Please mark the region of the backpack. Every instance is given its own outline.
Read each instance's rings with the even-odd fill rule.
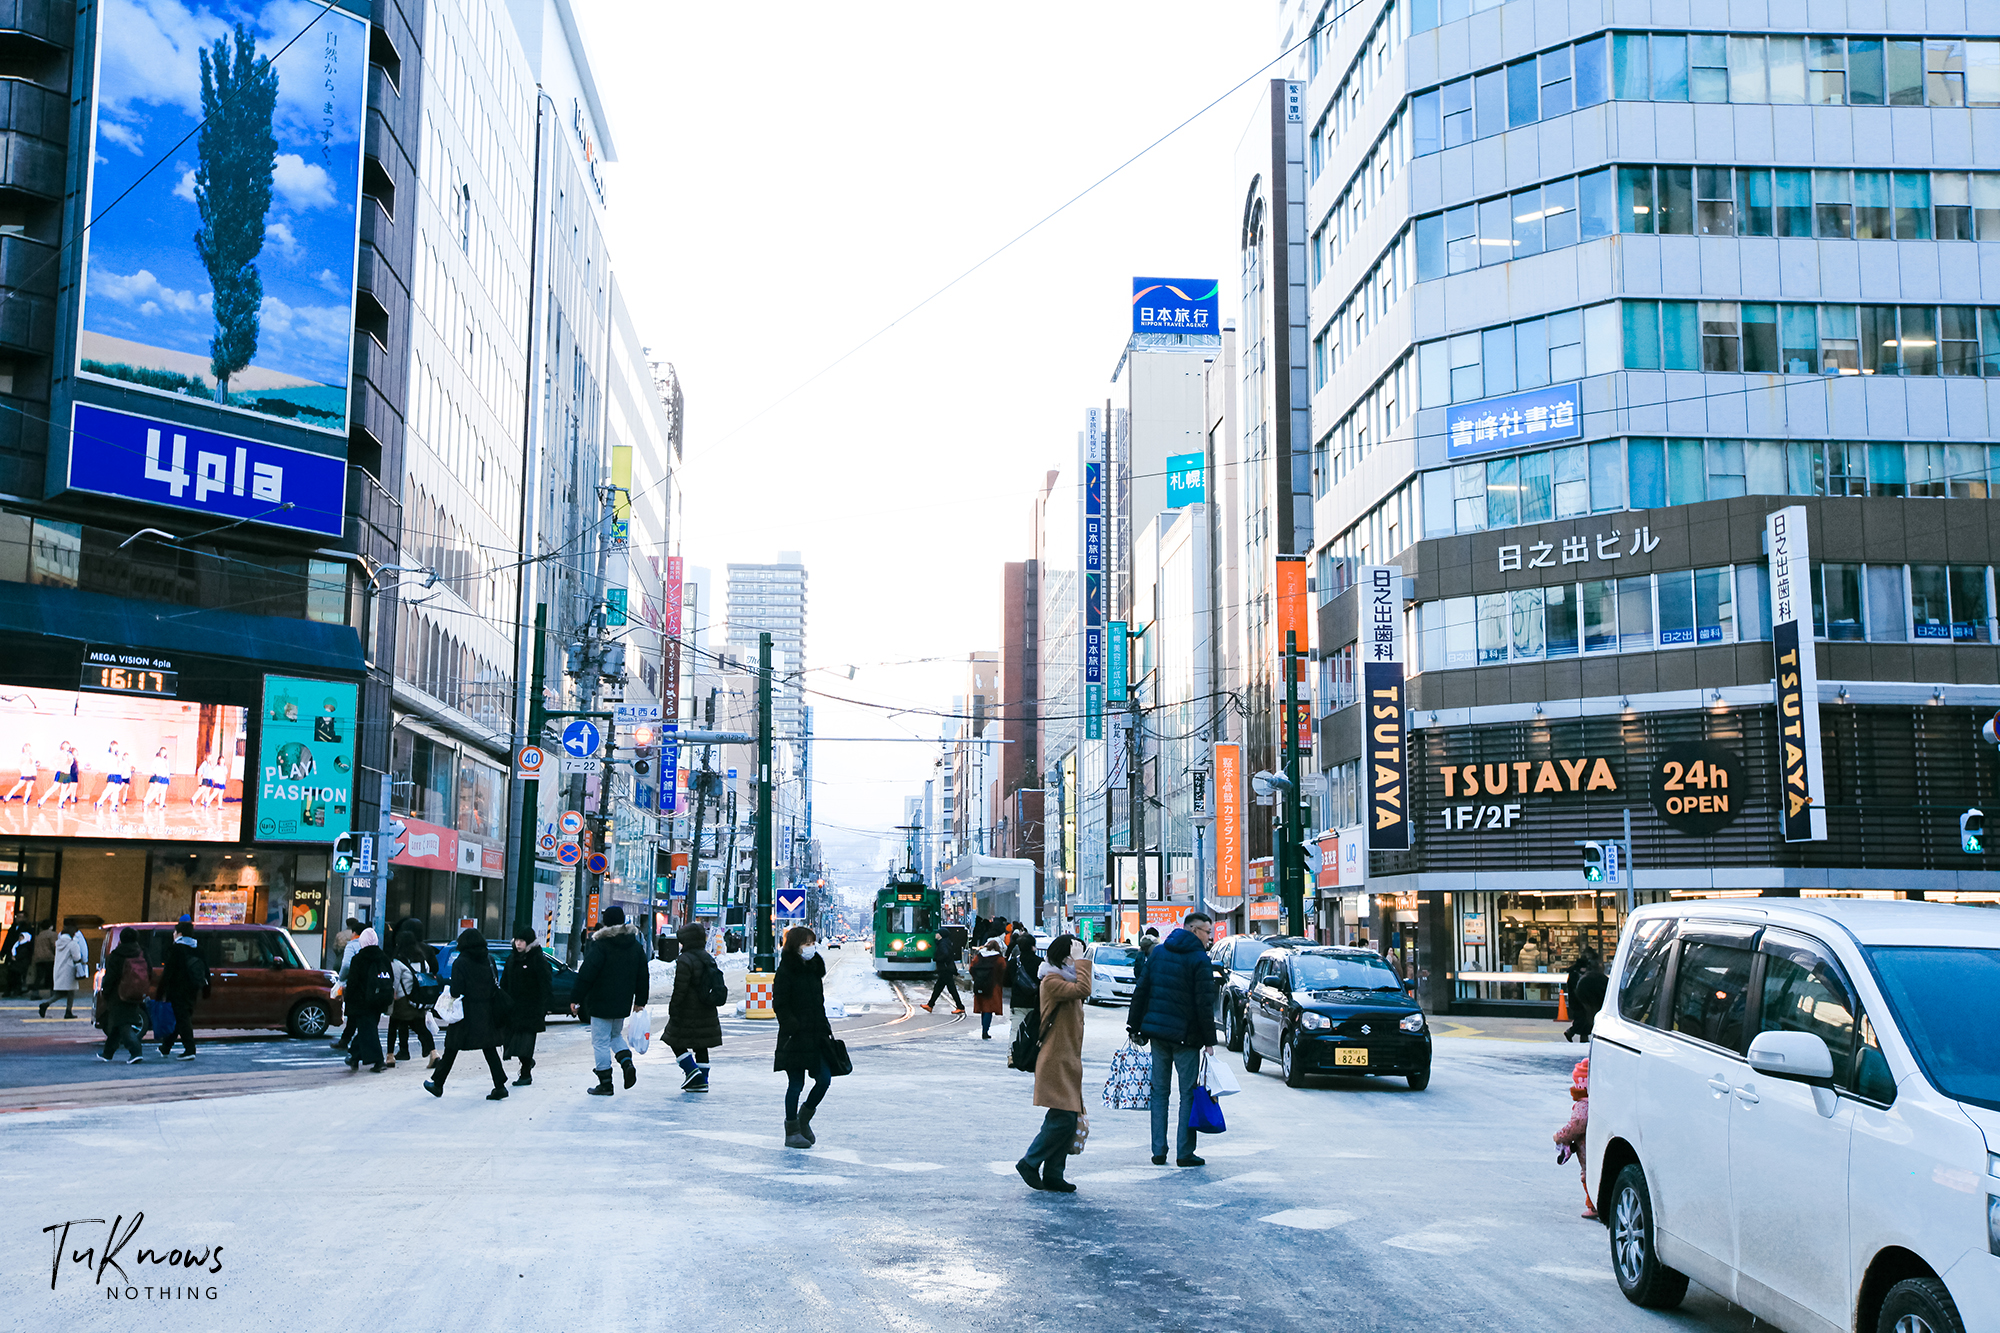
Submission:
[[[995,973],[1000,965],[998,959],[991,955],[982,953],[978,959],[971,965],[970,972],[973,986],[977,990],[983,992],[992,988],[995,983]]]
[[[134,955],[123,964],[117,980],[117,996],[121,1002],[135,1003],[144,998],[150,992],[152,983],[150,966],[142,955]]]
[[[708,1003],[718,1008],[728,1002],[729,990],[726,978],[722,970],[712,957],[705,953],[701,955],[706,972],[705,992]]]
[[[197,953],[190,951],[190,956],[186,961],[184,967],[185,974],[194,988],[205,991],[210,987],[211,981],[209,971],[206,964]]]
[[[416,972],[414,977],[408,998],[410,1003],[419,1010],[427,1009],[435,1005],[444,990],[443,982],[435,975],[427,972]]]
[[[393,974],[388,968],[384,968],[368,979],[365,997],[368,1007],[378,1012],[385,1011],[391,1007],[395,998],[395,988]]]
[[[1051,1013],[1045,1023],[1038,1009],[1029,1011],[1027,1016],[1020,1024],[1009,1050],[1008,1067],[1025,1072],[1034,1072],[1046,1033],[1052,1028],[1055,1015]]]

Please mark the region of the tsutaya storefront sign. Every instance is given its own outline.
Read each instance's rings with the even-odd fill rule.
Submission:
[[[1439,767],[1446,798],[1488,796],[1492,797],[1521,796],[1546,793],[1617,792],[1618,786],[1608,757],[1594,757],[1478,764],[1447,764]]]
[[[1359,646],[1363,661],[1363,701],[1366,708],[1363,768],[1368,777],[1365,819],[1369,851],[1409,851],[1407,705],[1404,684],[1402,570],[1398,565],[1374,565],[1361,568]]]
[[[1803,506],[1790,506],[1767,514],[1766,541],[1770,562],[1773,643],[1779,735],[1780,780],[1782,793],[1781,824],[1786,842],[1826,840],[1827,833],[1818,702],[1818,686],[1814,650],[1806,514]]]

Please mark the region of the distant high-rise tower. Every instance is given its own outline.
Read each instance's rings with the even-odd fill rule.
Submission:
[[[726,589],[727,651],[752,668],[756,665],[760,632],[771,632],[774,651],[773,721],[776,738],[791,739],[800,736],[801,696],[799,673],[804,670],[807,620],[807,574],[798,552],[780,552],[777,564],[728,564]]]

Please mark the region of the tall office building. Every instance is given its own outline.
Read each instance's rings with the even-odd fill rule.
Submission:
[[[1670,895],[1827,893],[1994,900],[2000,876],[1956,821],[1992,799],[1991,761],[1977,729],[2000,701],[1992,571],[2000,530],[1989,496],[2000,395],[2000,293],[1981,272],[1982,242],[2000,238],[2000,150],[1981,130],[2000,106],[2000,43],[1967,28],[1963,9],[1898,12],[1791,7],[1713,10],[1696,30],[1681,7],[1562,7],[1397,1],[1354,8],[1285,6],[1282,35],[1304,51],[1314,521],[1326,824],[1410,829],[1409,851],[1373,853],[1371,937],[1402,953],[1437,1009],[1554,1005],[1549,979],[1585,946],[1608,955],[1626,907]],[[1407,744],[1354,701],[1368,641],[1358,634],[1357,570],[1393,561],[1405,577]],[[1621,843],[1630,824],[1600,892],[1584,881],[1577,842]]]
[[[754,668],[758,661],[760,633],[767,631],[772,634],[774,654],[773,719],[776,738],[795,741],[801,734],[802,678],[806,657],[808,575],[798,552],[781,552],[775,564],[729,564],[726,568],[725,608],[727,623],[727,652]]]

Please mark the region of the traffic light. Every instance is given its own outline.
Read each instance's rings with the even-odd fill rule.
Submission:
[[[1605,850],[1602,843],[1594,841],[1586,841],[1582,843],[1583,861],[1583,877],[1586,883],[1594,884],[1603,883],[1606,877],[1605,860]]]
[[[1309,876],[1316,882],[1320,873],[1322,864],[1322,853],[1318,839],[1301,840],[1300,845],[1303,849],[1305,867]]]
[[[651,726],[641,725],[634,729],[632,740],[635,757],[633,768],[635,773],[642,776],[650,772],[652,748],[655,738],[655,732]]]
[[[1977,808],[1968,808],[1959,818],[1962,851],[1969,855],[1983,855],[1983,811]]]
[[[334,873],[345,876],[352,873],[355,860],[353,845],[354,833],[343,833],[338,836],[332,855],[332,868]]]

